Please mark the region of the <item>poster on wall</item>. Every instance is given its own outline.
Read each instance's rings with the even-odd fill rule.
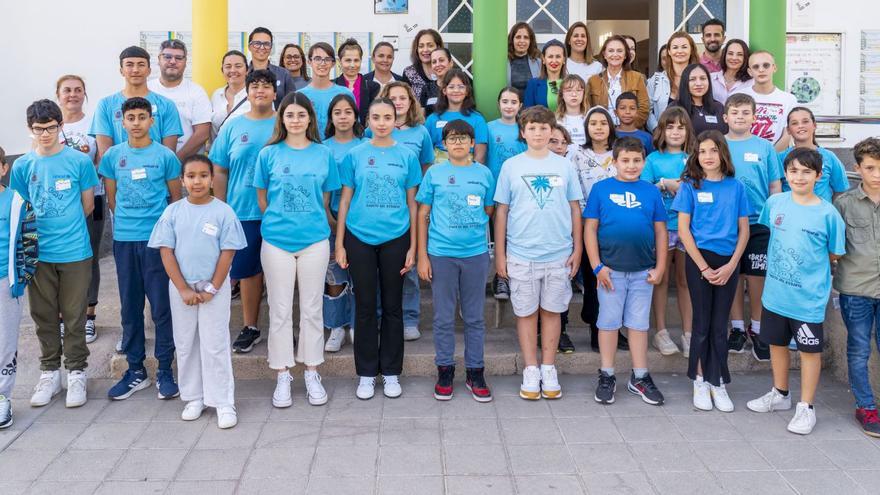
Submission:
[[[860,74],[860,115],[880,116],[880,30],[864,30],[861,37]]]
[[[798,104],[809,108],[817,115],[840,115],[842,109],[841,104],[841,65],[842,35],[838,33],[788,33],[786,48],[786,88],[796,97]],[[840,124],[819,124],[816,137],[833,138],[840,137]]]
[[[408,0],[374,0],[374,14],[408,14]]]

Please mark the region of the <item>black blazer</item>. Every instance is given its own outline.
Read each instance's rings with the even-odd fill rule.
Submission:
[[[368,116],[368,112],[370,104],[378,95],[380,91],[380,85],[376,82],[372,80],[367,80],[366,76],[361,78],[360,89],[360,103],[358,111],[358,116],[361,123],[365,124]],[[347,82],[345,79],[344,75],[341,75],[335,79],[335,83],[340,86],[347,87]]]
[[[368,73],[363,77],[367,80],[373,82],[375,78],[375,71],[372,71]],[[392,77],[394,81],[405,81],[404,77],[395,73],[392,72]]]

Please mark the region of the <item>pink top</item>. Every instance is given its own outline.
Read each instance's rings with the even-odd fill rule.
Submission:
[[[728,89],[723,72],[718,71],[710,74],[710,79],[712,86],[712,90],[714,99],[723,104],[724,104],[730,95],[743,89],[751,87],[754,83],[754,79],[750,79],[744,82],[742,81],[736,80],[729,89]]]
[[[715,72],[721,71],[721,67],[719,62],[716,62],[712,59],[707,56],[705,52],[700,56],[699,62],[703,65],[707,67],[710,73]]]
[[[354,82],[349,88],[353,92],[356,105],[360,109],[361,101],[361,88],[362,76],[363,75],[359,74]],[[348,85],[348,81],[346,78],[346,82]]]

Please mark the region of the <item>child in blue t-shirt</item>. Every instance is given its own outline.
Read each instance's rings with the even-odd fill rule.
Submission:
[[[747,402],[748,409],[757,412],[791,409],[791,399],[788,384],[790,357],[788,343],[794,338],[800,355],[801,391],[795,414],[787,428],[789,432],[805,435],[811,432],[816,422],[814,401],[821,370],[821,353],[825,343],[823,326],[831,285],[831,263],[845,254],[845,223],[835,207],[815,194],[815,185],[822,172],[822,158],[818,151],[797,147],[786,158],[784,163],[786,178],[793,190],[769,198],[761,214],[760,222],[771,230],[768,258],[767,279],[762,297],[763,308],[761,340],[770,346],[771,362],[774,371],[772,390],[760,398]]]
[[[335,55],[333,48],[328,43],[318,42],[311,45],[308,51],[308,58],[310,62],[312,78],[307,86],[298,91],[309,99],[315,112],[317,120],[316,125],[320,139],[324,140],[330,104],[334,97],[340,94],[344,94],[354,97],[352,91],[346,87],[335,84],[329,75],[334,67]]]
[[[474,399],[480,402],[489,402],[493,398],[484,377],[483,345],[485,330],[484,314],[485,288],[490,262],[486,240],[488,222],[493,210],[494,179],[489,169],[471,160],[470,151],[474,141],[474,130],[468,123],[458,120],[449,123],[443,130],[444,142],[450,157],[448,162],[432,165],[423,179],[416,200],[420,203],[418,217],[418,270],[420,278],[431,283],[434,309],[433,333],[438,379],[434,389],[434,397],[438,400],[452,399],[455,370],[455,328],[456,304],[460,303],[464,327],[466,384]]]
[[[476,109],[473,87],[471,80],[464,72],[456,68],[448,70],[442,79],[441,90],[434,111],[427,119],[425,125],[431,136],[435,149],[435,163],[440,162],[448,158],[442,138],[442,131],[447,123],[458,119],[465,120],[475,129],[474,161],[482,164],[486,163],[488,136],[488,131],[485,119]]]
[[[655,149],[653,144],[652,135],[646,131],[636,128],[635,122],[638,117],[638,99],[634,93],[628,91],[622,93],[617,99],[615,105],[615,114],[618,118],[619,124],[616,129],[616,134],[618,138],[629,137],[633,137],[641,141],[646,150],[646,154],[650,155]]]
[[[689,356],[688,375],[693,381],[693,404],[697,410],[712,410],[713,406],[722,412],[732,412],[734,407],[725,387],[731,378],[728,368],[727,322],[737,285],[739,263],[749,237],[748,217],[751,211],[744,186],[734,178],[735,173],[725,139],[718,131],[705,131],[701,136],[689,158],[678,192],[671,206],[678,216],[677,232],[687,253],[685,268],[692,309],[693,332],[688,337]],[[665,113],[680,107],[671,107]],[[679,289],[679,299],[684,295]]]
[[[164,270],[159,250],[148,246],[150,234],[165,208],[169,195],[172,203],[180,198],[180,163],[173,151],[152,140],[149,133],[153,120],[151,103],[144,98],[136,97],[126,101],[122,108],[124,125],[128,135],[127,141],[112,147],[103,155],[98,172],[104,177],[108,204],[113,216],[113,250],[118,278],[123,334],[123,350],[128,360],[128,369],[121,380],[108,391],[108,396],[114,400],[126,399],[136,392],[147,388],[151,383],[144,366],[145,353],[144,310],[145,297],[150,300],[151,316],[156,328],[155,354],[158,364],[156,380],[159,399],[169,399],[180,395],[171,367],[174,356],[174,347],[168,288],[168,276]]]
[[[615,399],[616,382],[614,364],[618,341],[618,330],[624,325],[628,330],[629,348],[632,356],[633,370],[626,388],[650,405],[661,405],[665,399],[648,373],[647,358],[647,340],[653,287],[662,281],[667,255],[667,215],[659,191],[651,184],[639,179],[644,167],[644,148],[638,139],[627,137],[616,141],[613,148],[614,165],[617,170],[616,177],[599,182],[593,187],[584,212],[585,224],[584,235],[590,266],[598,282],[599,313],[597,323],[601,361],[598,383],[594,398],[598,403],[611,404]]]
[[[498,98],[498,106],[501,117],[488,123],[487,127],[488,131],[487,165],[497,180],[502,164],[509,158],[526,150],[525,144],[520,138],[516,119],[522,107],[522,96],[521,91],[513,87],[509,86],[502,89]]]
[[[814,114],[808,107],[795,107],[789,113],[787,120],[787,131],[794,141],[794,146],[779,152],[779,162],[783,161],[793,148],[804,147],[818,151],[822,157],[823,161],[822,173],[816,183],[815,193],[824,200],[831,202],[835,194],[847,191],[850,186],[844,165],[836,155],[826,148],[817,145],[815,135],[817,127]],[[786,192],[792,190],[783,176],[782,181],[782,191]]]
[[[229,272],[233,255],[247,243],[244,234],[233,208],[210,195],[214,168],[210,159],[202,154],[186,158],[182,166],[182,182],[188,193],[187,197],[168,206],[152,230],[148,246],[160,250],[165,271],[176,290],[169,293],[177,357],[181,399],[186,402],[181,418],[186,421],[198,420],[206,406],[216,408],[218,428],[231,428],[237,424],[237,415],[234,406],[234,387],[229,329],[231,290]]]

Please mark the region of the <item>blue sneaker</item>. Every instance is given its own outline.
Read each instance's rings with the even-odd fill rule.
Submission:
[[[158,390],[158,399],[171,399],[179,396],[179,388],[175,381],[171,370],[157,370],[156,386]]]
[[[128,369],[122,379],[108,391],[109,398],[113,400],[123,400],[128,398],[137,391],[142,390],[150,386],[151,382],[147,374],[145,369],[137,370]]]

